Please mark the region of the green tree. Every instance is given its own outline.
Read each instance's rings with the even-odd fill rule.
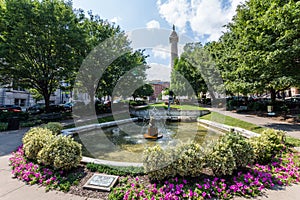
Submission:
[[[84,35],[79,22],[82,20],[73,12],[71,2],[65,2],[61,0],[5,0],[5,10],[1,6],[0,15],[1,19],[0,28],[1,35],[0,40],[0,56],[3,60],[0,64],[0,72],[3,83],[9,83],[13,82],[22,87],[35,89],[43,96],[46,106],[46,110],[49,110],[50,95],[59,87],[59,81],[63,80],[68,81],[74,74],[79,67],[83,57],[86,45]]]
[[[95,96],[99,98],[106,96],[111,97],[115,87],[120,80],[122,76],[129,72],[131,69],[138,68],[132,72],[135,78],[135,81],[140,80],[144,80],[146,76],[145,71],[147,69],[145,61],[146,57],[141,50],[133,51],[130,47],[130,42],[124,32],[119,27],[109,23],[96,15],[96,16],[89,12],[89,17],[85,19],[82,24],[86,37],[86,41],[88,45],[88,49],[87,56],[81,67],[77,78],[76,89],[78,89],[82,92],[86,92],[89,96],[91,109],[93,108]],[[132,82],[133,75],[130,80]]]
[[[43,99],[43,96],[35,89],[29,89],[30,94],[32,95],[33,99],[35,99],[36,103],[37,102]]]
[[[212,58],[208,45],[204,46],[200,43],[190,43],[185,46],[184,51],[179,60],[178,59],[175,63],[174,69],[171,75],[171,89],[180,96],[182,94],[191,95],[195,94],[199,96],[201,92],[204,96],[208,91],[212,99],[220,98],[220,95],[225,93],[220,73],[215,64],[213,57]],[[193,89],[189,89],[190,86]]]
[[[178,60],[175,61],[174,69],[173,70],[171,76],[171,88],[175,93],[182,94],[187,92],[186,96],[187,95],[191,95],[195,94],[198,96],[201,92],[206,93],[207,91],[207,87],[205,82],[201,74],[200,69],[198,64],[194,62],[193,54],[195,53],[196,49],[203,49],[203,47],[201,43],[189,43],[184,46],[184,51]],[[189,83],[193,89],[192,91],[187,90],[187,88]]]
[[[228,26],[228,33],[224,34],[220,41],[220,48],[223,53],[217,56],[218,65],[223,71],[223,76],[226,81],[227,88],[233,92],[242,91],[244,94],[252,92],[262,92],[269,89],[273,103],[275,100],[276,94],[281,91],[293,86],[299,85],[300,79],[300,47],[300,41],[299,37],[300,27],[300,2],[292,0],[249,0],[243,5],[238,7],[236,15]]]
[[[132,96],[133,96],[134,100],[134,102],[137,97],[144,98],[142,97],[147,97],[151,96],[154,92],[154,91],[151,85],[147,84],[144,85],[140,87],[136,90],[135,91]]]

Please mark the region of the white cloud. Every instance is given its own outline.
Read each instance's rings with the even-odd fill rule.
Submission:
[[[108,20],[113,23],[118,24],[118,22],[122,20],[122,18],[118,16],[113,17],[112,19]]]
[[[168,46],[162,45],[158,45],[156,46],[151,50],[153,54],[154,58],[169,59],[170,59],[171,55],[170,45]],[[178,54],[180,55],[183,51],[184,45],[180,44],[178,44]]]
[[[167,46],[159,45],[155,47],[152,50],[153,56],[156,58],[166,59],[170,59],[170,50],[169,48],[171,47]]]
[[[167,22],[171,24],[175,24],[179,29],[184,30],[185,27],[189,17],[189,13],[190,5],[187,0],[168,0],[167,2],[163,3],[159,0],[157,2],[158,9],[160,14]]]
[[[235,11],[238,5],[245,2],[245,0],[228,0],[231,6],[222,7],[222,1],[226,1],[224,0],[167,0],[163,3],[159,0],[157,0],[157,6],[161,17],[165,19],[169,24],[174,24],[178,28],[180,32],[185,32],[186,26],[189,21],[190,27],[198,36],[202,37],[205,35],[209,35],[208,41],[216,40],[222,35],[222,31],[226,31],[223,26],[230,22],[232,18],[235,14]]]
[[[150,68],[151,69],[147,69],[146,74],[147,72],[147,80],[151,81],[152,80],[170,81],[171,70],[170,66],[166,65],[164,65],[156,63],[151,63],[149,64]]]
[[[155,20],[153,20],[149,21],[146,25],[146,27],[149,29],[153,29],[154,28],[159,29],[160,27],[160,23],[159,22]]]

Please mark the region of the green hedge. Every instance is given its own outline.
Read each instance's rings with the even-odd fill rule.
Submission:
[[[77,166],[80,162],[82,158],[82,154],[81,145],[73,140],[73,138],[68,137],[60,135],[58,136],[54,135],[50,129],[38,127],[36,128],[31,128],[24,136],[22,140],[23,142],[23,147],[25,155],[27,158],[44,165],[52,167],[57,169],[68,170]]]
[[[173,177],[177,175],[183,176],[197,176],[202,172],[204,168],[210,168],[216,176],[231,175],[237,168],[243,168],[254,163],[254,161],[261,163],[263,162],[267,162],[274,156],[284,150],[285,145],[284,140],[285,136],[284,132],[271,129],[268,129],[261,134],[261,136],[248,139],[234,132],[228,133],[223,136],[217,141],[205,147],[201,147],[200,144],[194,143],[181,144],[174,147],[163,149],[159,145],[148,148],[144,151],[144,158],[143,160],[145,172],[148,174],[150,179],[158,180],[162,180],[169,177]]]
[[[28,158],[36,161],[37,160],[37,156],[41,149],[46,145],[51,142],[54,138],[54,136],[50,130],[38,127],[34,128],[31,128],[24,136],[22,140],[23,144],[24,152],[26,157]]]
[[[63,129],[63,125],[61,123],[57,122],[50,122],[46,124],[41,126],[43,128],[45,128],[50,130],[54,133],[53,134],[59,135],[60,134],[62,129]]]

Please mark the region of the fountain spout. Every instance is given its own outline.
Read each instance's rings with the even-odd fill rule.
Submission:
[[[144,138],[147,139],[152,139],[156,140],[163,137],[163,135],[161,134],[159,134],[158,123],[157,124],[158,119],[155,118],[155,115],[151,116],[150,114],[150,119],[148,127],[148,131],[145,135],[144,133]]]

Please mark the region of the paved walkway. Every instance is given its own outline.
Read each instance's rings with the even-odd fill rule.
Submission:
[[[287,135],[300,139],[300,125],[298,124],[294,124],[282,121],[275,120],[270,117],[264,118],[266,117],[260,117],[253,115],[252,115],[245,113],[235,113],[231,111],[224,111],[223,109],[213,108],[209,108],[209,110],[217,112],[221,114],[229,116],[235,118],[251,123],[264,127],[266,127],[281,130],[286,131]]]
[[[0,157],[0,200],[94,200],[91,198],[86,198],[73,195],[57,191],[53,191],[45,192],[45,188],[43,187],[39,187],[35,185],[32,186],[24,184],[24,183],[16,179],[12,178],[11,171],[11,170],[8,164],[9,155],[4,156]]]
[[[45,192],[45,188],[36,186],[31,186],[27,185],[20,181],[13,178],[12,179],[11,170],[8,164],[9,162],[10,153],[15,150],[22,142],[21,140],[24,134],[28,129],[29,128],[13,131],[0,132],[0,200],[38,200],[42,199],[47,200],[92,200],[94,199],[81,197],[56,191]],[[223,111],[218,109],[211,109],[211,110],[252,123],[262,126],[281,129],[287,131],[288,135],[300,138],[300,129],[299,125],[288,124],[283,122],[283,123],[267,118],[263,118],[245,114],[238,114],[227,111]],[[264,196],[258,197],[254,199],[267,200],[291,200],[300,199],[300,185],[294,185],[289,187],[279,188],[275,190],[266,190]],[[235,200],[246,200],[246,198],[237,197]],[[68,124],[72,122],[71,120],[63,123]]]

